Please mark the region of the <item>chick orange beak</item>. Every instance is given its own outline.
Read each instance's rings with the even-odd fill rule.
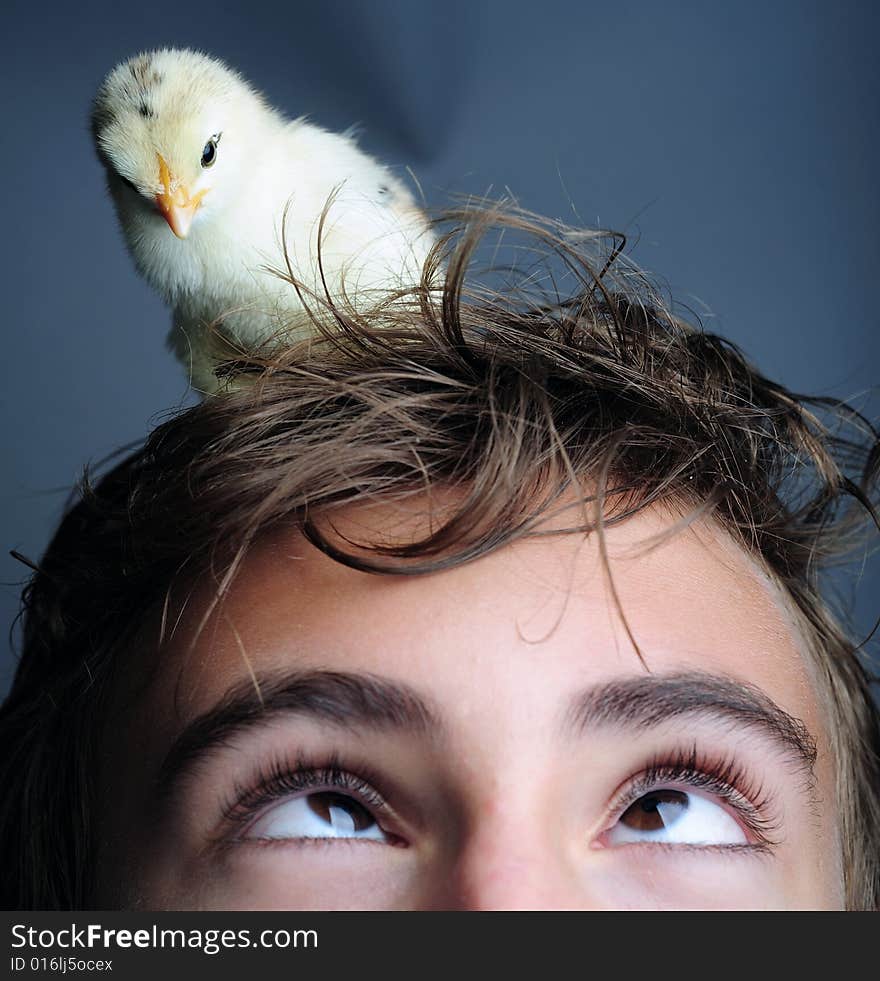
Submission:
[[[156,204],[175,235],[182,239],[187,237],[193,218],[207,190],[203,189],[191,197],[187,188],[173,179],[167,164],[161,155],[157,154],[159,163],[159,177],[164,191],[156,195]]]

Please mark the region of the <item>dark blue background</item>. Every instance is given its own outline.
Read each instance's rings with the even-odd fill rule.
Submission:
[[[39,557],[81,464],[145,435],[165,411],[187,399],[182,372],[163,347],[169,314],[136,274],[123,248],[85,125],[89,101],[108,68],[139,50],[165,45],[197,47],[227,59],[290,115],[307,114],[330,129],[362,124],[362,145],[394,165],[413,167],[432,206],[444,203],[448,192],[502,193],[508,187],[529,209],[581,223],[613,226],[640,238],[634,260],[668,281],[675,295],[702,313],[706,326],[735,340],[771,375],[798,390],[848,396],[877,418],[878,334],[874,293],[880,256],[878,193],[879,8],[870,3],[752,2],[486,2],[215,2],[151,0],[143,5],[6,3],[2,26],[2,211],[3,331],[2,438],[2,621],[13,621],[22,569],[5,554],[10,547]],[[866,631],[877,615],[880,576],[869,568],[859,587],[858,624]],[[4,655],[0,669],[1,692],[12,662]]]

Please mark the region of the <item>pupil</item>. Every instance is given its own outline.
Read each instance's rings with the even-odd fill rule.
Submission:
[[[688,807],[688,798],[686,793],[674,790],[656,790],[645,795],[631,805],[624,813],[621,818],[622,823],[632,829],[643,831],[658,831],[670,826],[678,820]]]
[[[336,829],[351,832],[363,831],[372,826],[374,822],[372,817],[366,809],[353,799],[342,794],[331,792],[322,792],[309,795],[307,799],[308,806],[316,815]]]
[[[202,166],[209,166],[214,160],[216,152],[215,147],[213,142],[209,141],[204,147],[202,157]]]

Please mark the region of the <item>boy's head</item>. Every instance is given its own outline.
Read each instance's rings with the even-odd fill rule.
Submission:
[[[12,906],[584,907],[589,906],[875,906],[878,887],[878,718],[854,648],[819,598],[817,574],[871,511],[877,441],[845,407],[806,402],[759,375],[732,346],[677,319],[632,269],[621,273],[561,231],[524,217],[464,213],[464,231],[439,243],[446,267],[429,263],[421,288],[359,319],[336,308],[337,326],[272,358],[243,357],[228,370],[249,383],[167,421],[69,511],[28,590],[22,665],[0,722],[5,747],[2,856]],[[523,276],[489,291],[467,279],[479,237],[494,224],[516,237]],[[547,282],[561,270],[576,280],[566,299],[547,295]],[[835,417],[841,425],[829,430],[813,410]]]

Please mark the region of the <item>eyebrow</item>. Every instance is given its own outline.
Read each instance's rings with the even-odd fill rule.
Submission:
[[[348,673],[318,670],[263,676],[255,684],[249,678],[230,689],[216,705],[187,726],[174,742],[160,766],[156,784],[158,799],[167,798],[183,775],[212,752],[226,745],[236,736],[287,715],[298,715],[350,730],[388,730],[437,738],[444,730],[442,718],[428,700],[407,685],[367,673]],[[784,711],[756,686],[706,672],[690,672],[670,675],[649,675],[615,680],[590,687],[574,698],[565,719],[565,728],[573,735],[582,735],[586,730],[613,727],[631,731],[647,731],[677,718],[694,717],[731,722],[740,727],[756,730],[810,772],[816,760],[816,745],[804,723]]]
[[[241,733],[266,724],[281,716],[300,715],[343,728],[405,731],[414,734],[437,734],[442,728],[439,717],[425,699],[408,686],[369,674],[326,671],[322,670],[263,676],[255,680],[248,679],[232,687],[217,704],[185,728],[175,741],[162,762],[157,779],[157,797],[164,798],[184,774],[199,761]]]
[[[728,722],[738,727],[753,730],[767,738],[784,754],[792,757],[798,765],[812,773],[817,755],[815,741],[804,723],[781,708],[765,693],[754,685],[706,672],[696,671],[669,675],[650,675],[617,680],[588,689],[573,700],[566,721],[568,726],[576,732],[612,726],[634,731],[648,730],[673,720],[697,717]]]

